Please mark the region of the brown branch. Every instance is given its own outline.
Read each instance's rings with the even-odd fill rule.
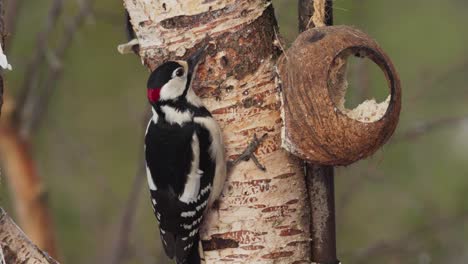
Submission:
[[[79,11],[75,17],[71,19],[65,28],[63,35],[63,38],[59,44],[57,49],[49,56],[48,71],[48,75],[44,83],[43,87],[38,95],[31,99],[26,107],[31,111],[27,119],[22,120],[20,128],[20,134],[26,138],[30,138],[33,133],[37,131],[48,109],[50,99],[64,71],[63,62],[66,51],[72,46],[74,38],[79,29],[84,23],[86,19],[92,12],[92,4],[95,0],[83,0]]]
[[[15,36],[16,28],[20,10],[24,2],[23,0],[8,0],[7,3],[6,8],[5,23],[6,33],[8,36],[8,44],[12,43],[12,37],[14,37]],[[11,45],[6,45],[5,50],[8,52]]]
[[[38,68],[46,57],[47,40],[54,28],[62,9],[62,0],[54,0],[47,19],[45,30],[38,34],[38,48],[26,72],[26,79],[17,108],[11,110],[0,125],[0,156],[14,199],[21,225],[36,243],[47,251],[53,256],[57,257],[57,252],[52,220],[47,203],[45,193],[32,156],[28,138],[19,133],[22,124],[17,121],[25,122],[29,119],[18,119],[17,113],[25,113],[29,110],[38,111],[42,109],[35,109],[35,103],[44,104],[41,96],[34,96],[38,93],[34,79],[38,78],[40,72]],[[90,1],[86,1],[78,13],[65,28],[64,36],[57,49],[55,55],[59,58],[63,57],[66,51],[73,41],[73,37],[78,28],[83,22],[85,17],[90,11]],[[62,69],[58,69],[57,65],[49,63],[49,75],[45,83],[52,88],[60,76]],[[38,123],[40,119],[36,119],[34,124]]]
[[[39,264],[58,264],[58,262],[53,259],[46,253],[42,251],[35,245],[31,241],[15,223],[11,219],[1,207],[0,209],[0,245],[2,254],[6,264],[22,263]]]
[[[29,144],[19,137],[16,129],[4,122],[0,124],[0,158],[3,170],[7,178],[19,220],[22,227],[32,240],[51,255],[57,258],[57,252],[53,227],[52,220],[47,203],[46,194],[39,176],[31,153]]]
[[[391,141],[392,144],[399,143],[410,140],[415,140],[425,135],[438,129],[442,129],[448,127],[454,126],[460,124],[464,122],[468,122],[468,116],[462,116],[460,117],[447,117],[420,123],[411,128],[404,132],[400,133],[394,137]]]
[[[107,258],[101,263],[116,264],[123,262],[128,251],[129,238],[133,227],[140,193],[144,184],[145,174],[146,173],[144,159],[142,150],[139,156],[137,170],[133,181],[131,190],[122,212],[118,229],[111,233],[117,235],[110,241],[114,241],[111,246],[110,253],[104,258]],[[146,128],[147,123],[151,113],[148,110],[143,116],[143,129]],[[140,139],[144,139],[144,135],[141,135]],[[144,145],[142,141],[140,145]]]
[[[13,117],[15,122],[22,122],[22,120],[27,119],[29,113],[25,106],[27,102],[33,95],[34,91],[38,84],[38,80],[40,71],[40,66],[43,62],[47,54],[48,40],[58,22],[59,17],[62,12],[63,6],[63,0],[53,0],[47,18],[43,31],[39,32],[37,36],[35,52],[31,60],[28,64],[25,74],[25,80],[21,88],[17,101],[17,106]]]
[[[408,100],[412,102],[419,100],[428,94],[428,89],[436,87],[440,85],[444,82],[448,80],[453,76],[458,73],[464,73],[468,67],[468,58],[463,58],[462,60],[454,64],[450,65],[446,68],[441,70],[437,70],[437,72],[425,72],[421,73],[421,82],[420,80],[421,85],[419,85]]]
[[[407,251],[409,251],[410,245],[415,243],[419,240],[418,237],[425,234],[439,232],[458,226],[464,223],[468,220],[468,211],[452,217],[447,217],[438,219],[434,221],[428,226],[420,227],[405,233],[403,236],[392,240],[381,240],[355,253],[352,259],[351,263],[361,263],[365,260],[375,256],[379,256],[390,255]]]
[[[131,190],[128,198],[125,205],[120,219],[120,223],[116,232],[112,233],[117,235],[112,241],[111,250],[109,255],[103,263],[116,264],[124,262],[128,251],[129,238],[133,228],[136,212],[137,206],[144,182],[145,176],[145,166],[143,160],[139,158],[139,165],[133,181]]]

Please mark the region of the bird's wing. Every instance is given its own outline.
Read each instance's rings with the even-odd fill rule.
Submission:
[[[172,258],[176,256],[177,260],[185,260],[193,247],[198,247],[198,231],[207,203],[208,198],[210,194],[215,165],[209,154],[210,137],[207,131],[195,124],[188,124],[182,127],[161,126],[156,124],[150,124],[146,137],[146,147],[145,152],[147,163],[148,180],[151,191],[151,197],[156,217],[159,221],[161,238],[167,255]]]

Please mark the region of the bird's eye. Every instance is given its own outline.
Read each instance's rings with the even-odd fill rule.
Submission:
[[[184,75],[184,71],[183,68],[178,68],[175,72],[175,76],[180,77],[182,77]]]

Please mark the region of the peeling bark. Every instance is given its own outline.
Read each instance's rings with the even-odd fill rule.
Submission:
[[[33,264],[59,264],[54,260],[48,254],[42,251],[30,241],[28,237],[23,232],[0,207],[0,245],[3,252],[3,256],[6,264],[14,264],[18,263]]]
[[[43,188],[40,177],[38,176],[34,162],[30,152],[29,144],[19,137],[19,133],[10,125],[7,116],[6,111],[3,120],[0,124],[0,158],[4,172],[8,179],[9,186],[14,197],[16,211],[22,227],[25,231],[37,245],[53,256],[57,256],[55,237],[52,221],[47,203],[45,190]]]
[[[204,43],[207,35],[214,44],[210,47],[205,62],[199,66],[194,88],[222,127],[228,157],[232,159],[238,156],[248,144],[255,133],[261,135],[268,132],[268,136],[255,154],[267,168],[267,172],[262,172],[251,162],[244,162],[237,166],[229,177],[219,202],[207,215],[201,234],[207,263],[306,263],[310,261],[309,226],[309,214],[304,177],[300,161],[282,149],[280,135],[281,130],[280,101],[278,88],[275,82],[275,62],[281,50],[275,44],[277,26],[271,2],[264,0],[181,0],[167,1],[145,0],[123,0],[130,15],[132,24],[140,44],[139,53],[144,64],[153,69],[163,61],[186,57]]]

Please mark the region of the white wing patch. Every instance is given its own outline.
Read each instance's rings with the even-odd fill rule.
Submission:
[[[1,43],[0,45],[0,67],[4,69],[12,70],[12,67],[8,62],[6,55],[5,55],[1,46]]]
[[[190,203],[196,201],[197,199],[200,188],[200,179],[202,176],[203,171],[199,170],[200,153],[198,136],[194,133],[192,137],[192,162],[190,171],[182,194],[179,198],[179,200],[185,203]]]
[[[149,167],[145,163],[146,168],[146,172],[148,185],[150,189],[151,190],[156,191],[157,189],[157,188],[153,180]],[[151,122],[158,122],[157,121],[157,115],[153,108],[153,116],[149,121],[146,129],[145,136],[148,132],[148,130],[151,124]],[[146,153],[146,145],[144,145],[144,150]],[[153,203],[156,204],[153,198]],[[156,117],[156,121],[155,121],[155,117]]]
[[[149,167],[146,164],[146,170],[148,185],[150,189],[151,190],[156,191],[157,189],[157,188],[153,180]]]
[[[224,143],[222,137],[222,133],[217,122],[211,117],[195,117],[194,122],[202,126],[207,129],[210,133],[212,142],[210,148],[210,155],[212,159],[216,162],[215,174],[213,182],[213,188],[209,198],[208,207],[211,207],[211,204],[218,198],[221,193],[223,189],[226,178],[226,167],[225,152]]]
[[[193,114],[189,111],[179,111],[175,109],[172,107],[166,105],[161,107],[161,110],[164,112],[166,121],[167,121],[172,124],[176,123],[180,125],[185,122],[188,122],[192,120],[193,116]]]

